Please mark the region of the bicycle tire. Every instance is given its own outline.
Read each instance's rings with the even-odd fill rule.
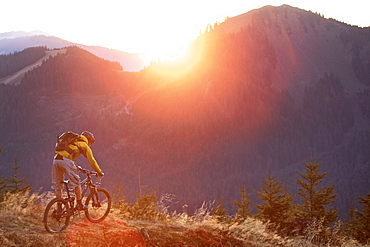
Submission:
[[[47,232],[52,233],[57,233],[63,231],[68,226],[70,218],[70,211],[69,206],[67,201],[61,198],[55,198],[49,202],[44,212],[44,220],[43,218],[45,228]]]
[[[102,188],[98,188],[97,191],[99,200],[98,205],[95,201],[95,197],[96,193],[90,193],[87,198],[85,202],[85,205],[89,207],[88,208],[85,212],[86,217],[89,221],[93,223],[97,223],[102,221],[106,218],[110,211],[111,207],[111,197],[108,191]]]

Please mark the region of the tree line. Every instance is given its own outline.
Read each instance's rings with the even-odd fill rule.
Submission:
[[[312,154],[304,164],[305,173],[298,172],[299,177],[295,182],[299,185],[298,194],[300,203],[293,203],[294,197],[287,188],[283,186],[279,180],[269,172],[262,184],[261,190],[256,190],[259,200],[263,203],[255,204],[258,214],[252,215],[252,200],[247,187],[241,187],[239,190],[240,196],[239,200],[232,200],[237,212],[232,219],[241,222],[252,216],[258,218],[269,224],[283,234],[287,235],[296,234],[300,234],[304,235],[308,228],[314,228],[321,231],[322,236],[319,238],[324,238],[328,231],[332,231],[336,224],[340,224],[338,217],[338,210],[330,206],[335,200],[337,196],[334,192],[336,185],[323,185],[326,176],[329,172],[320,172],[321,163],[317,162],[317,158]],[[362,243],[367,243],[370,237],[370,193],[364,197],[358,196],[358,203],[361,207],[361,210],[351,208],[348,213],[349,217],[341,228],[342,233],[354,238]],[[224,222],[230,219],[225,208],[223,199],[218,198],[213,213],[219,221]]]
[[[241,224],[250,218],[260,219],[272,230],[283,236],[304,236],[310,233],[314,232],[315,238],[312,242],[319,243],[323,243],[333,240],[335,234],[356,239],[358,241],[366,244],[370,236],[370,193],[364,197],[358,196],[358,202],[361,206],[361,210],[351,209],[349,212],[349,218],[343,222],[338,219],[338,210],[331,207],[337,196],[334,191],[336,184],[324,185],[328,172],[320,172],[321,164],[317,160],[313,153],[304,164],[304,172],[298,172],[299,177],[295,181],[299,187],[298,191],[299,203],[294,203],[294,197],[284,185],[269,171],[267,176],[262,182],[262,186],[260,190],[255,190],[261,203],[256,203],[257,213],[254,214],[252,209],[253,203],[247,186],[239,188],[239,200],[232,199],[232,202],[237,210],[234,215],[229,215],[227,210],[224,205],[225,199],[219,196],[212,202],[207,203],[203,203],[201,211],[214,217],[220,224]],[[118,193],[114,195],[116,208],[129,219],[151,220],[167,218],[163,213],[172,214],[168,211],[169,205],[163,204],[163,200],[167,200],[172,203],[171,195],[164,195],[164,199],[158,200],[155,190],[148,194],[138,194],[136,203],[130,203],[126,202],[122,192],[123,187],[116,189]],[[183,205],[184,214],[188,214],[186,205]],[[195,210],[194,216],[199,213]]]
[[[48,49],[44,46],[40,47],[33,47],[25,49],[22,51],[11,54],[4,55],[0,55],[0,78],[2,78],[12,74],[33,63],[37,61],[42,58],[47,50]]]
[[[329,172],[320,173],[321,163],[317,162],[317,158],[312,154],[304,164],[304,172],[298,172],[299,177],[295,182],[299,185],[298,194],[301,203],[293,203],[294,197],[270,171],[262,183],[261,189],[256,192],[261,203],[255,205],[257,209],[257,213],[253,215],[251,207],[252,201],[247,187],[243,187],[239,188],[239,200],[231,199],[237,210],[234,216],[229,216],[227,210],[224,206],[224,199],[220,197],[215,199],[215,204],[211,210],[214,217],[221,223],[241,223],[250,217],[258,218],[283,235],[304,235],[308,229],[314,228],[320,231],[318,238],[322,241],[328,238],[328,234],[338,223],[338,210],[330,206],[334,202],[337,195],[334,191],[336,184],[322,186]],[[131,219],[149,220],[154,218],[163,219],[166,217],[163,213],[169,214],[168,207],[158,202],[155,190],[147,195],[137,194],[137,202],[130,204],[124,201],[124,196],[121,188],[114,196],[115,200],[115,206],[125,213]],[[366,243],[370,237],[370,193],[364,197],[358,196],[358,202],[361,206],[362,210],[352,209],[349,212],[349,218],[345,222],[346,224],[340,229],[342,233],[354,238],[362,243]],[[8,194],[23,193],[30,191],[31,187],[28,183],[26,178],[20,178],[18,171],[21,167],[17,163],[15,159],[15,163],[9,168],[13,169],[14,173],[10,178],[0,178],[0,201],[4,200]]]

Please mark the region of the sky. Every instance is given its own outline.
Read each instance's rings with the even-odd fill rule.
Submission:
[[[42,31],[54,36],[76,43],[87,45],[97,45],[128,52],[150,54],[154,57],[163,57],[175,55],[183,50],[189,40],[195,39],[208,24],[224,21],[226,17],[232,17],[266,5],[279,6],[285,4],[319,13],[328,18],[332,18],[353,25],[364,27],[370,26],[370,16],[368,12],[370,5],[370,0],[353,0],[349,1],[327,0],[221,0],[106,0],[102,1],[90,0],[1,0],[0,33],[15,31]]]

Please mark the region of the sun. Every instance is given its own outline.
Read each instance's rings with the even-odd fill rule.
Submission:
[[[198,68],[197,71],[200,72],[207,67],[208,62],[205,59],[205,51],[207,50],[203,39],[199,40],[193,40],[187,43],[187,45],[180,48],[176,50],[171,54],[167,53],[167,49],[160,57],[158,54],[154,54],[154,56],[147,59],[152,59],[146,68],[162,78],[166,78],[172,82],[176,81],[176,78],[184,78],[196,68]]]
[[[131,53],[136,53],[145,54],[146,60],[150,61],[171,60],[180,57],[185,53],[189,42],[197,38],[201,32],[205,30],[208,24],[213,24],[217,21],[224,20],[222,14],[215,15],[209,11],[210,6],[214,6],[213,1],[176,1],[164,0],[152,1],[147,0],[143,1],[134,1],[129,3],[124,1],[110,11],[107,19],[111,19],[110,23],[115,23],[105,27],[103,32],[99,32],[100,37],[105,41],[107,47],[120,47],[119,50]],[[102,24],[98,20],[91,25],[95,28]],[[112,35],[111,34],[115,34],[113,40],[104,38]]]
[[[148,65],[149,66],[158,73],[164,75],[170,76],[175,74],[178,75],[182,74],[184,71],[184,67],[188,67],[191,62],[191,55],[189,50],[188,45],[184,46],[177,46],[179,47],[173,46],[170,50],[168,46],[162,49],[164,50],[157,50],[154,52],[148,53],[143,57]]]
[[[157,48],[150,51],[146,52],[144,56],[146,61],[149,63],[152,62],[156,63],[157,62],[175,62],[184,58],[186,53],[188,49],[188,44],[182,45],[173,44],[172,47],[167,46],[163,47],[159,46]]]

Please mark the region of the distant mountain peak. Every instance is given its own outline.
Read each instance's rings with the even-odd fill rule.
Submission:
[[[256,9],[247,12],[234,17],[228,19],[219,26],[222,31],[226,33],[232,33],[239,32],[243,28],[256,23],[258,21],[262,21],[267,22],[271,20],[276,20],[280,18],[288,19],[293,22],[301,20],[305,15],[316,15],[321,18],[324,18],[320,14],[305,10],[285,4],[277,7],[269,5]]]
[[[96,46],[90,46],[71,42],[58,37],[53,36],[41,31],[35,30],[37,31],[28,32],[20,31],[12,32],[0,33],[0,55],[5,54],[9,54],[21,51],[29,47],[45,46],[49,49],[59,49],[64,47],[76,45],[102,58],[112,61],[116,61],[121,64],[125,71],[138,71],[142,69],[149,64],[144,58],[143,54],[134,54],[122,51]]]
[[[3,39],[12,39],[21,37],[34,36],[42,35],[47,36],[52,36],[44,32],[37,30],[34,31],[29,32],[21,31],[14,31],[10,32],[0,33],[0,40]]]

